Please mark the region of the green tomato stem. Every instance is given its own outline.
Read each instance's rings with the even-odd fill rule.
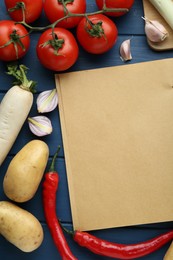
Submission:
[[[48,25],[43,27],[35,27],[28,24],[24,21],[18,22],[17,23],[24,25],[24,26],[32,31],[43,31],[51,28],[54,29],[57,25],[60,22],[70,17],[83,17],[95,15],[99,14],[103,14],[109,12],[125,12],[125,13],[129,11],[129,9],[125,8],[108,8],[105,6],[103,6],[102,10],[94,11],[96,12],[82,13],[72,13],[67,10],[69,12],[65,12],[68,13],[63,17],[57,20],[51,24]]]

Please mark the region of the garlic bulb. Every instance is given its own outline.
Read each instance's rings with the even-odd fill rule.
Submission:
[[[52,90],[43,91],[43,92],[39,94],[36,101],[37,107],[38,112],[40,113],[44,113],[53,111],[57,106],[58,104],[58,97],[56,89],[52,89]]]
[[[130,47],[130,39],[126,39],[128,40],[123,41],[120,46],[120,58],[124,61],[128,61],[132,59],[132,57]]]
[[[149,40],[156,43],[164,41],[169,35],[168,31],[165,28],[161,23],[155,20],[149,20],[148,18],[144,18],[142,17],[145,21],[145,32],[148,39]]]
[[[29,127],[31,131],[31,132],[37,136],[43,136],[51,134],[52,130],[53,131],[51,122],[49,118],[45,116],[37,116],[33,117],[29,117],[28,120]]]

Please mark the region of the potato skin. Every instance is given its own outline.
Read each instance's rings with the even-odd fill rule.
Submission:
[[[29,212],[10,202],[6,201],[0,201],[0,234],[5,237],[8,241],[24,252],[31,252],[37,249],[41,244],[43,240],[44,236],[43,229],[40,223],[36,217]]]
[[[40,140],[33,140],[29,142],[14,156],[9,165],[3,181],[3,186],[4,192],[8,198],[16,202],[25,202],[31,199],[35,194],[41,181],[47,164],[49,153],[49,149],[46,143]]]

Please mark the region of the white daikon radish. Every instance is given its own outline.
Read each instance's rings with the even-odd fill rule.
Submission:
[[[151,3],[161,15],[172,29],[173,29],[173,0],[149,0]]]
[[[8,68],[8,74],[13,76],[17,79],[16,84],[18,84],[9,89],[3,98],[0,104],[0,165],[2,164],[8,154],[14,143],[27,117],[29,113],[33,103],[33,87],[35,86],[35,82],[27,79],[26,74],[27,69],[24,65],[20,65],[19,68],[15,65],[9,65]]]

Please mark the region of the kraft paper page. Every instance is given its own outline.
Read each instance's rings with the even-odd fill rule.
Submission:
[[[74,229],[83,230],[92,230],[133,225],[169,221],[173,221],[173,92],[173,59],[160,60],[98,69],[64,73],[55,76],[59,99],[59,106],[67,173],[69,192]]]

